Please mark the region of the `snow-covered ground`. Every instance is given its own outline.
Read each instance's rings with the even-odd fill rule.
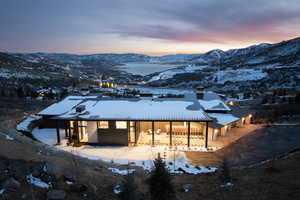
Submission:
[[[182,173],[184,172],[192,174],[205,173],[215,172],[217,168],[213,167],[193,166],[187,158],[186,158],[184,150],[187,150],[187,147],[170,148],[166,146],[157,146],[153,147],[149,146],[142,146],[130,147],[126,146],[122,147],[106,146],[95,146],[85,145],[78,147],[67,146],[65,141],[60,145],[54,146],[61,150],[67,151],[76,155],[87,158],[93,160],[101,160],[109,163],[113,163],[122,165],[137,166],[141,167],[147,171],[151,170],[153,167],[153,160],[158,157],[158,155],[164,159],[168,167],[172,173]],[[56,145],[56,129],[37,129],[37,128],[33,130],[33,136],[42,142],[51,145]],[[122,174],[132,173],[134,171],[122,170],[115,168],[110,168],[109,170],[115,173]],[[190,150],[197,151],[207,151],[204,147],[195,147]],[[61,138],[63,135],[63,130],[61,130]]]
[[[42,181],[41,179],[35,177],[31,174],[27,175],[26,178],[27,182],[31,184],[41,188],[46,188],[47,190],[50,186],[51,188],[51,185]]]
[[[172,78],[177,74],[190,73],[194,72],[198,70],[201,70],[208,67],[209,66],[206,65],[202,66],[189,66],[182,68],[176,69],[172,69],[164,71],[155,76],[154,76],[148,81],[150,82],[159,80],[163,80]]]
[[[247,69],[236,69],[238,70],[233,70],[221,71],[214,73],[214,79],[217,79],[219,84],[223,84],[228,81],[234,82],[245,81],[251,81],[258,80],[262,79],[268,75],[267,73],[262,71],[263,70]]]
[[[56,130],[52,128],[48,128],[42,129],[36,128],[32,130],[32,133],[35,138],[40,141],[51,146],[53,146],[57,144],[56,131]],[[60,129],[60,135],[62,139],[64,136],[64,129]]]
[[[48,79],[50,78],[46,76],[42,76],[34,75],[24,72],[20,71],[22,72],[15,72],[4,69],[0,69],[0,77],[3,78],[19,78],[23,79],[21,78],[37,79]]]

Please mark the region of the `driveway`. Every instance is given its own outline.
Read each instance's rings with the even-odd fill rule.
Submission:
[[[300,125],[271,125],[273,126],[264,127],[256,130],[248,134],[225,147],[215,152],[210,153],[200,152],[186,152],[187,157],[191,160],[192,163],[197,165],[218,166],[220,159],[225,156],[228,160],[231,166],[245,166],[255,164],[272,158],[283,154],[300,147]]]

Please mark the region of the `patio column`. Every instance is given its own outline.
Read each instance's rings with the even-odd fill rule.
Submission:
[[[169,128],[170,140],[169,143],[170,141],[170,146],[172,146],[172,121],[169,122]]]
[[[190,132],[191,134],[190,126],[190,122],[188,122],[188,141],[187,146],[190,147]]]
[[[154,146],[154,121],[152,121],[152,146]]]
[[[57,144],[60,144],[60,136],[58,124],[58,120],[56,120],[56,128],[57,140]]]
[[[208,146],[208,122],[206,122],[206,127],[205,140],[205,148],[209,147]]]
[[[127,145],[128,147],[131,142],[130,128],[130,121],[126,121],[127,127],[127,133],[128,145]]]
[[[71,130],[71,127],[70,123],[72,122],[68,121],[68,128],[69,130],[68,139],[71,144],[72,134],[73,134]]]
[[[138,123],[135,121],[134,122],[134,127],[135,141],[135,145],[137,145],[137,128],[136,130],[137,126],[136,124]]]
[[[68,138],[68,130],[69,129],[65,128],[65,138]]]

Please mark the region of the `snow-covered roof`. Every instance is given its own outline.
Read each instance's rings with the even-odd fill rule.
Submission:
[[[38,115],[54,115],[52,116],[60,115],[69,111],[75,106],[84,100],[88,98],[96,98],[96,96],[69,96],[58,102],[51,105],[45,109],[38,113]]]
[[[231,114],[215,113],[208,113],[209,117],[214,118],[217,120],[217,123],[223,125],[223,126],[236,121],[240,119]]]
[[[86,100],[78,105],[85,105],[85,110],[81,113],[77,113],[75,108],[68,110],[70,111],[58,117],[61,119],[76,119],[99,120],[158,120],[199,121],[211,121],[207,114],[203,111],[198,101],[187,101],[163,100],[127,99],[120,99],[116,100],[112,99],[105,100],[103,99],[99,100]]]
[[[204,100],[198,100],[200,104],[206,112],[207,111],[230,111],[231,109],[221,100],[220,100],[217,99],[208,101]]]

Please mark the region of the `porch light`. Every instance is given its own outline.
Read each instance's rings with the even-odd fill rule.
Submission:
[[[217,133],[220,131],[218,129],[214,129],[214,133],[218,134]]]
[[[249,118],[252,118],[252,114],[249,114]]]

